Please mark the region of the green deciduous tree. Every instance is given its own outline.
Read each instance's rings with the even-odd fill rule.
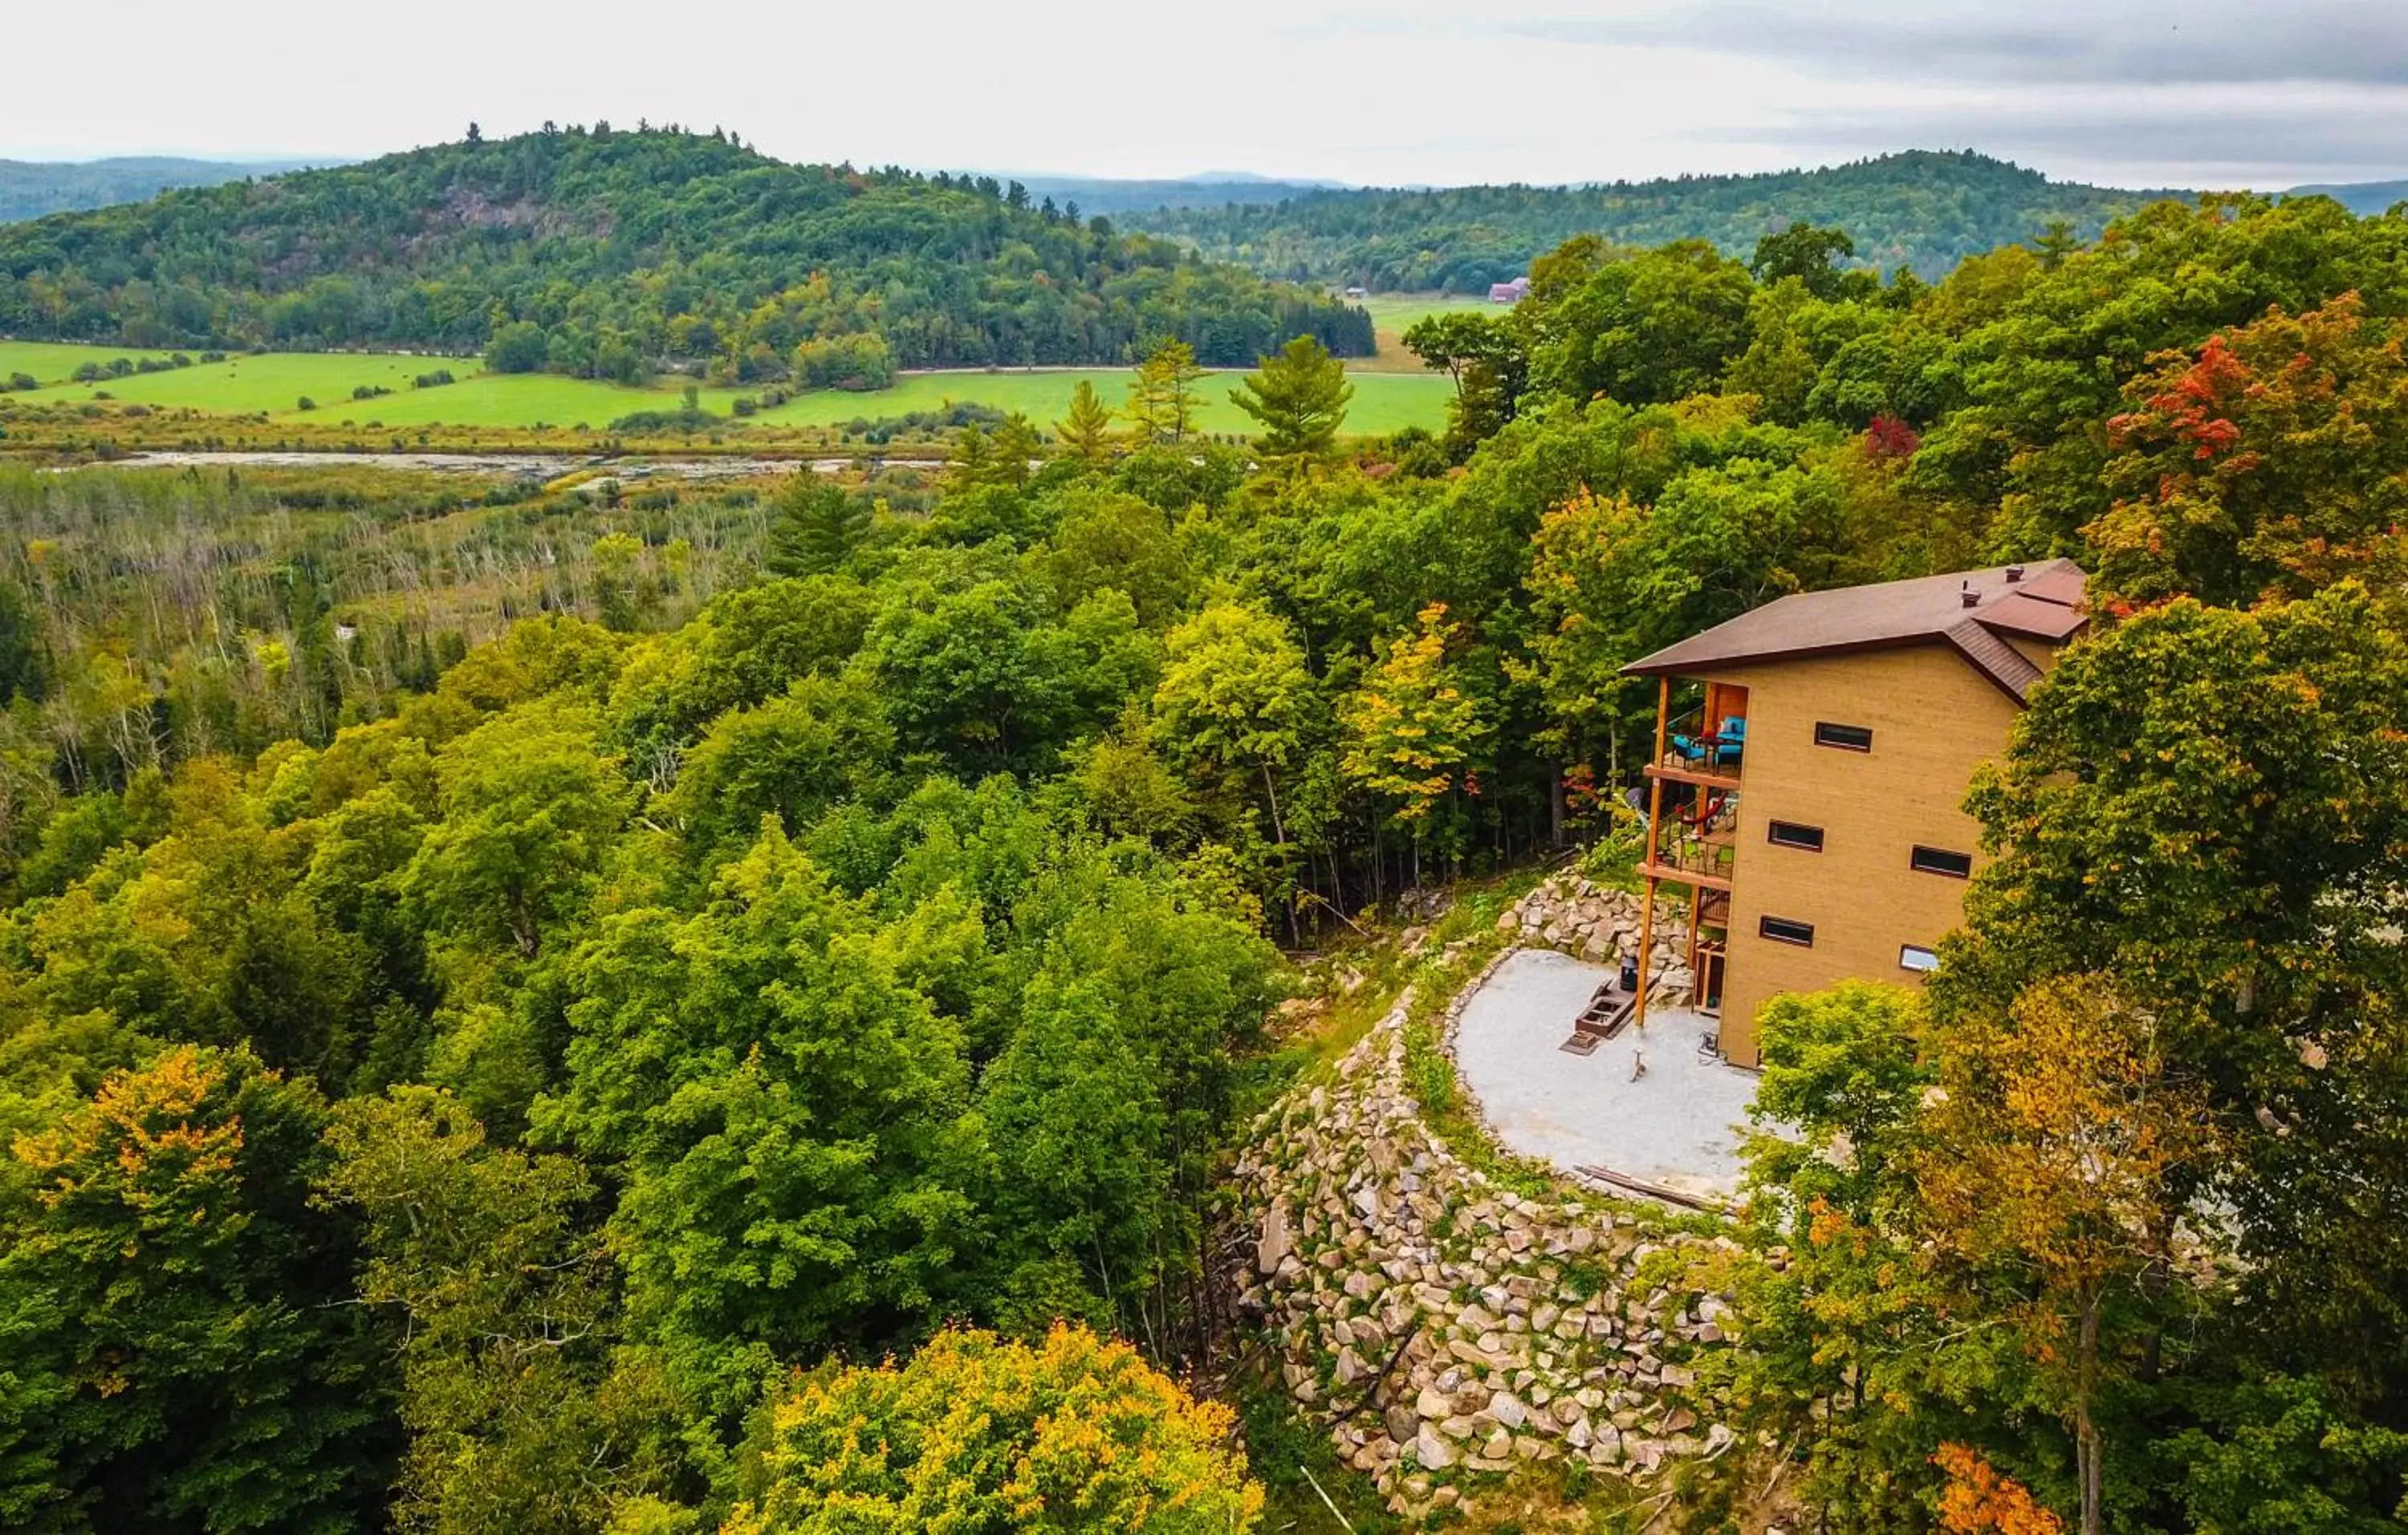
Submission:
[[[1067,610],[1099,592],[1113,589],[1127,595],[1141,623],[1151,626],[1164,623],[1186,599],[1197,579],[1168,515],[1139,497],[1114,493],[1075,493],[1062,497],[1061,514],[1038,562],[1059,604]]]
[[[1302,763],[1310,726],[1319,707],[1320,692],[1286,624],[1258,609],[1225,604],[1208,609],[1168,632],[1166,665],[1152,699],[1152,732],[1157,746],[1203,788],[1225,791],[1236,783],[1247,796],[1259,783],[1277,842],[1288,839],[1281,802],[1281,781]]]
[[[443,813],[423,842],[402,883],[432,931],[473,952],[506,952],[529,959],[581,909],[628,808],[629,790],[595,750],[590,721],[580,710],[546,702],[503,713],[448,746],[437,760]]]
[[[981,1097],[1003,1185],[991,1201],[1007,1263],[997,1299],[1017,1320],[1041,1319],[1057,1296],[1079,1298],[1167,1356],[1181,1318],[1208,1325],[1193,1289],[1205,1276],[1204,1237],[1213,1189],[1215,1152],[1235,1113],[1239,1063],[1258,1039],[1277,972],[1277,954],[1249,927],[1160,880],[1108,876],[1100,860],[1078,859],[1060,870],[1050,897],[1061,905],[1023,996],[1023,1028],[990,1071]]]
[[[658,1345],[715,1412],[738,1408],[759,1372],[781,1354],[814,1351],[846,1340],[883,1342],[926,1320],[960,1263],[969,1209],[960,1183],[965,1069],[958,1033],[892,971],[860,916],[771,823],[752,852],[718,875],[709,904],[691,917],[651,907],[610,917],[573,958],[567,1084],[535,1114],[541,1131],[620,1169],[624,1187],[611,1222],[635,1335]]]
[[[542,327],[530,322],[519,321],[504,324],[495,329],[488,347],[486,357],[488,366],[496,373],[526,373],[542,369],[549,360],[549,340]]]
[[[1110,588],[1082,603],[1056,623],[1040,594],[1014,581],[985,580],[957,590],[929,581],[897,582],[870,629],[858,662],[906,751],[934,753],[971,773],[1032,767],[1046,760],[1083,722],[1107,719],[1121,698],[1112,682],[1150,675],[1151,644],[1137,629],[1133,604]]]
[[[1513,419],[1529,383],[1529,362],[1521,331],[1508,319],[1465,311],[1449,311],[1426,316],[1405,330],[1401,343],[1429,368],[1445,370],[1455,382],[1455,395],[1450,408],[1449,444],[1458,458]]]
[[[1841,273],[1833,266],[1834,258],[1851,258],[1856,253],[1856,241],[1842,230],[1797,222],[1782,231],[1759,237],[1748,268],[1759,282],[1770,285],[1786,278],[1796,278],[1818,298],[1835,297],[1841,289]]]
[[[1971,803],[2000,852],[1968,897],[1970,940],[1938,980],[1951,1009],[1977,1019],[2043,979],[2113,973],[2124,994],[2172,1021],[2166,1052],[2175,1071],[2207,1084],[2220,1138],[2214,1184],[2233,1212],[2252,1324],[2244,1347],[2285,1372],[2315,1363],[2372,1400],[2403,1379],[2403,1367],[2375,1343],[2394,1327],[2408,1255],[2397,1227],[2343,1191],[2393,1180],[2408,1140],[2399,1095],[2408,1079],[2408,960],[2394,939],[2408,882],[2408,746],[2396,728],[2400,698],[2408,697],[2408,642],[2364,592],[2346,582],[2309,599],[2235,613],[2181,599],[2130,619],[2070,653],[2034,698],[2000,772],[1978,783]]]
[[[661,1429],[675,1421],[674,1404],[634,1359],[612,1365],[617,1323],[615,1272],[589,1216],[595,1191],[586,1170],[571,1158],[492,1146],[466,1107],[435,1088],[405,1087],[389,1097],[342,1104],[325,1138],[334,1160],[321,1174],[321,1200],[364,1222],[360,1300],[394,1317],[401,1419],[410,1437],[397,1488],[396,1522],[401,1528],[446,1534],[587,1531],[599,1527],[616,1504],[662,1481]]]
[[[723,714],[684,758],[676,787],[666,798],[663,808],[681,822],[697,847],[737,853],[752,845],[765,815],[775,816],[797,833],[837,801],[877,783],[893,755],[894,737],[876,703],[854,679],[843,682],[815,678],[799,681],[785,696]]]
[[[1420,879],[1420,849],[1433,812],[1448,796],[1476,791],[1475,768],[1479,754],[1493,727],[1482,699],[1467,688],[1461,670],[1445,653],[1461,627],[1448,621],[1443,604],[1432,604],[1418,615],[1418,632],[1395,638],[1340,711],[1348,739],[1341,764],[1344,772],[1387,805],[1391,819],[1412,833],[1415,880]]]
[[[1711,1274],[1734,1294],[1747,1347],[1734,1358],[1734,1399],[1752,1426],[1799,1446],[1800,1491],[1838,1532],[1917,1531],[1929,1528],[1909,1489],[1925,1481],[1940,1430],[1922,1412],[1932,1377],[1954,1371],[1985,1388],[2008,1392],[1980,1369],[1932,1344],[1936,1297],[1917,1257],[1915,1171],[1925,1147],[1920,1114],[1937,1074],[1926,1058],[1930,1030],[1919,995],[1899,987],[1850,982],[1824,992],[1775,997],[1758,1013],[1764,1078],[1752,1112],[1760,1126],[1746,1141],[1745,1216],[1757,1253],[1783,1253],[1781,1263],[1752,1258]]]
[[[1541,303],[1526,323],[1532,336],[1532,374],[1539,386],[1578,402],[1600,395],[1632,405],[1673,401],[1712,389],[1728,364],[1747,349],[1753,284],[1745,267],[1701,240],[1683,240],[1656,251],[1609,258],[1558,299]]]
[[[346,1305],[352,1247],[343,1224],[309,1208],[308,1181],[324,1164],[325,1103],[312,1088],[282,1080],[246,1051],[180,1046],[108,1078],[95,1097],[47,1130],[17,1140],[13,1173],[0,1188],[0,1357],[7,1361],[0,1401],[0,1517],[16,1529],[281,1530],[367,1520],[379,1499],[387,1442],[375,1343],[361,1313]]]

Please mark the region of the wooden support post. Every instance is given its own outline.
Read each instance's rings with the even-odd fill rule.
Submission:
[[[1646,1019],[1655,907],[1659,882],[1652,871],[1656,863],[1658,829],[1662,796],[1662,779],[1653,770],[1661,765],[1666,748],[1670,689],[1670,677],[1659,678],[1658,709],[1649,776],[1649,805],[1645,833],[1643,862],[1650,871],[1644,878],[1637,970],[1637,989],[1632,1026],[1643,1032]]]
[[[1702,886],[1691,885],[1687,952],[1692,979],[1692,1005],[1697,999],[1699,972],[1699,922],[1702,900]]]

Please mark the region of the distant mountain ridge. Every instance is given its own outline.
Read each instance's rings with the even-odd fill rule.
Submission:
[[[57,213],[142,201],[170,189],[213,185],[339,162],[335,158],[256,162],[208,160],[169,156],[131,156],[79,162],[33,162],[0,159],[0,224]]]
[[[901,367],[1124,364],[1170,336],[1212,366],[1247,366],[1297,334],[1315,335],[1340,355],[1369,355],[1375,337],[1365,311],[1231,265],[1197,262],[1168,242],[1077,222],[995,179],[784,163],[723,135],[594,125],[433,146],[349,166],[172,191],[143,202],[0,225],[0,334],[166,348],[392,346],[487,353],[494,367],[635,381],[669,367],[727,385],[878,388]]]
[[[1287,280],[1390,291],[1483,292],[1525,271],[1530,260],[1576,235],[1594,234],[1618,245],[1653,246],[1682,238],[1703,238],[1734,254],[1749,254],[1759,237],[1799,222],[1842,227],[1856,240],[1858,262],[1886,270],[1904,266],[1935,278],[1965,256],[2037,237],[2058,219],[2087,238],[2114,216],[2161,198],[2195,195],[2174,189],[2129,190],[2051,180],[2040,172],[1971,151],[1909,151],[1834,166],[1748,175],[1697,176],[1572,186],[1491,185],[1406,191],[1369,190],[1312,191],[1280,201],[1131,212],[1121,222],[1177,239],[1211,259],[1235,260]]]
[[[2408,179],[2369,182],[2305,185],[2291,189],[2291,195],[2329,195],[2361,216],[2379,216],[2395,205],[2408,200]]]
[[[1032,199],[1051,198],[1058,205],[1075,204],[1083,215],[1112,215],[1170,208],[1211,208],[1232,204],[1275,203],[1316,192],[1348,190],[1343,182],[1268,179],[1245,173],[1226,172],[1180,178],[1127,179],[1055,175],[1018,175],[1008,178],[1025,186]]]
[[[1907,267],[1933,279],[1968,255],[2034,238],[2061,219],[2082,238],[2094,237],[2110,219],[2162,198],[2194,200],[2200,194],[2180,188],[2125,189],[2051,179],[2039,171],[1972,151],[1908,151],[1834,166],[1766,173],[1550,186],[1513,184],[1414,189],[1322,189],[1221,203],[1198,199],[1123,214],[1121,223],[1178,239],[1209,258],[1236,261],[1291,280],[1385,291],[1479,293],[1525,272],[1530,260],[1576,235],[1594,234],[1618,244],[1652,246],[1681,238],[1703,238],[1734,255],[1748,256],[1758,238],[1798,222],[1841,227],[1855,239],[1858,263],[1885,270]],[[2408,196],[2407,180],[2299,187],[2286,195],[2329,195],[2361,215],[2378,214]]]

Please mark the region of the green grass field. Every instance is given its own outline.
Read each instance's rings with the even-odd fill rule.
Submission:
[[[839,425],[854,419],[939,409],[957,401],[1021,411],[1046,428],[1068,413],[1070,397],[1080,380],[1091,380],[1109,407],[1124,403],[1131,375],[1125,368],[1056,372],[936,373],[907,376],[890,390],[863,395],[823,392],[800,395],[757,419],[796,425]],[[1385,434],[1412,424],[1441,429],[1451,385],[1442,378],[1357,372],[1346,426],[1351,433]],[[1254,430],[1254,423],[1226,398],[1243,375],[1228,372],[1208,375],[1199,384],[1198,427],[1206,432],[1243,434]]]
[[[1483,296],[1443,294],[1413,294],[1383,293],[1356,300],[1370,315],[1374,323],[1378,353],[1374,358],[1352,361],[1349,366],[1359,372],[1412,376],[1425,371],[1419,360],[1402,347],[1402,332],[1427,315],[1457,311],[1509,312],[1505,306],[1492,305]]]
[[[1462,310],[1506,312],[1507,306],[1491,304],[1484,296],[1462,294],[1383,293],[1355,301],[1369,313],[1378,327],[1402,329],[1428,314]]]
[[[83,383],[62,382],[16,397],[34,402],[87,400],[104,395],[120,401],[194,409],[218,413],[298,413],[298,401],[306,395],[316,401],[322,414],[347,413],[374,402],[351,400],[351,389],[363,385],[386,387],[401,395],[422,393],[430,397],[438,391],[413,392],[410,381],[418,374],[447,366],[458,377],[481,366],[477,361],[383,354],[325,353],[236,354],[224,362]],[[0,344],[0,374],[22,366],[12,361],[21,344]],[[105,362],[126,353],[115,348],[81,349],[88,359]],[[24,367],[37,378],[46,377],[38,368]]]
[[[46,384],[66,381],[78,367],[88,362],[108,363],[120,357],[135,362],[146,358],[164,359],[171,354],[165,351],[66,343],[23,342],[0,342],[0,380],[16,372],[24,372]]]
[[[227,414],[265,412],[279,420],[400,429],[436,424],[478,427],[607,427],[611,421],[639,410],[676,409],[681,387],[673,380],[638,388],[551,375],[485,374],[477,360],[373,353],[275,353],[237,355],[224,362],[84,383],[64,381],[84,362],[146,355],[132,349],[0,341],[0,378],[20,370],[41,380],[47,387],[7,398],[45,403],[83,401],[106,395],[114,400]],[[1022,412],[1046,427],[1065,414],[1077,381],[1086,378],[1115,407],[1125,397],[1129,369],[929,373],[905,376],[891,389],[869,393],[813,392],[749,419],[771,426],[828,426],[969,403]],[[1383,434],[1409,425],[1442,426],[1449,386],[1442,378],[1416,373],[1359,372],[1347,428],[1354,433]],[[1239,374],[1209,375],[1201,386],[1200,428],[1211,432],[1242,433],[1253,425],[1226,398]],[[705,389],[703,408],[726,417],[741,390]],[[447,367],[459,381],[423,391],[411,386],[415,375]],[[387,395],[354,400],[352,389],[365,385],[391,389]],[[297,409],[305,395],[317,404],[311,412]]]

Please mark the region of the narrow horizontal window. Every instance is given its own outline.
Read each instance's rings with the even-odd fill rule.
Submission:
[[[1870,727],[1819,722],[1814,725],[1814,742],[1819,746],[1869,753],[1873,740]]]
[[[1973,856],[1970,854],[1915,845],[1911,852],[1911,867],[1915,870],[1962,879],[1971,877]]]
[[[1899,960],[1900,967],[1908,971],[1928,972],[1937,969],[1940,960],[1935,952],[1928,948],[1911,944],[1901,946]]]
[[[1759,935],[1766,940],[1802,946],[1813,946],[1814,930],[1813,924],[1769,915],[1759,918]]]
[[[1824,846],[1825,833],[1822,827],[1772,819],[1768,825],[1768,840],[1776,845],[1809,851],[1821,852]]]

